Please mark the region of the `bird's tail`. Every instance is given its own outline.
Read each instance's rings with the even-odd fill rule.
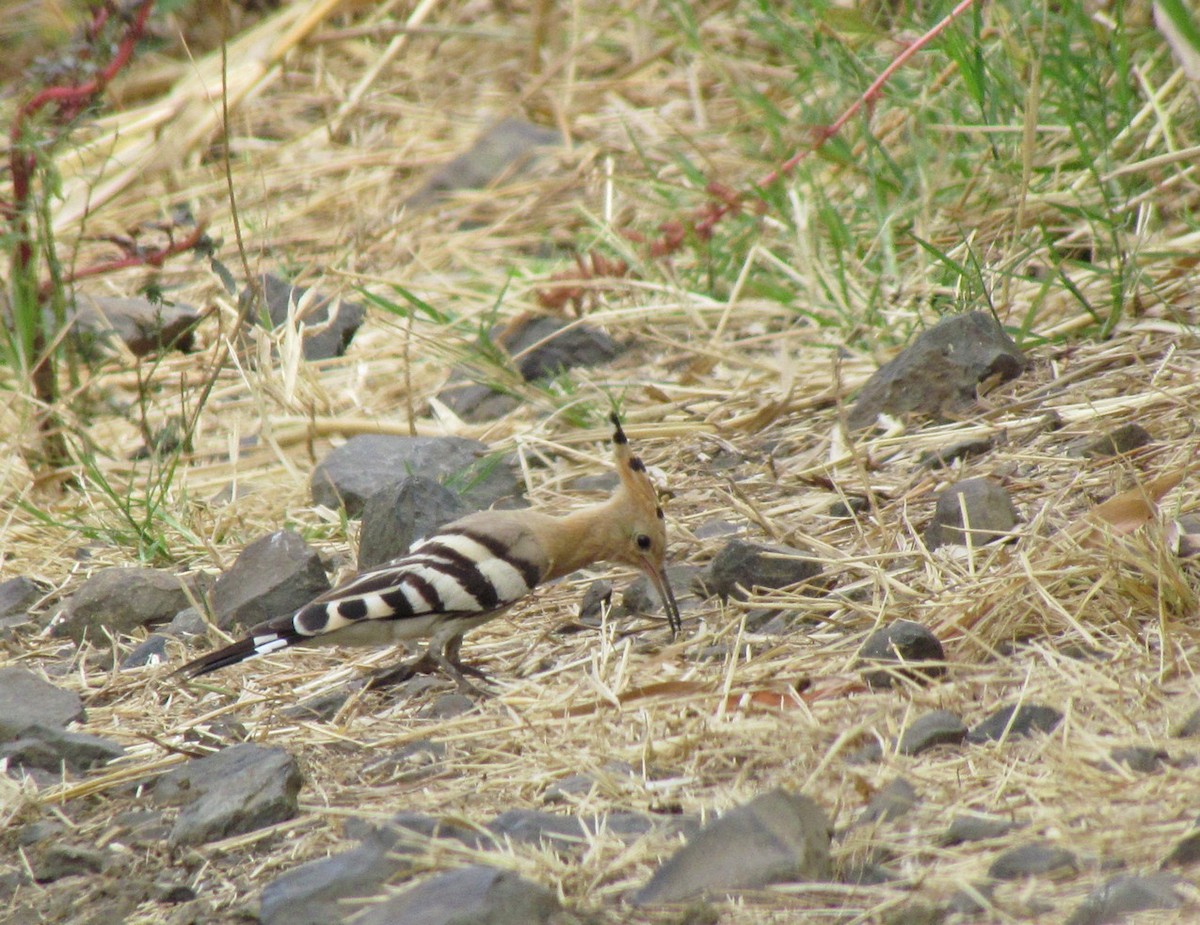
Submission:
[[[195,678],[226,667],[291,646],[304,638],[294,627],[289,617],[286,621],[272,621],[251,631],[252,635],[188,662],[172,674]]]

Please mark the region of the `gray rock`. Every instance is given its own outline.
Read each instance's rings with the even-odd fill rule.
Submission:
[[[1169,760],[1169,753],[1163,749],[1151,746],[1131,746],[1114,748],[1110,752],[1109,758],[1112,763],[1123,765],[1130,770],[1143,773],[1152,773],[1161,769],[1163,763]]]
[[[1181,738],[1187,738],[1200,737],[1200,706],[1191,712],[1185,719],[1180,722],[1173,728],[1171,733],[1174,737]]]
[[[946,911],[952,915],[968,917],[976,916],[986,911],[992,903],[992,899],[995,891],[995,884],[990,882],[974,883],[955,892],[946,905]]]
[[[343,355],[366,316],[365,309],[360,303],[342,300],[318,293],[306,287],[295,286],[287,281],[269,274],[260,277],[270,325],[277,328],[287,322],[289,311],[294,305],[297,321],[303,324],[302,349],[304,358],[309,361],[327,359]],[[241,295],[242,300],[248,300],[253,294],[248,287]],[[262,324],[264,319],[254,315],[253,319]]]
[[[45,594],[34,581],[24,576],[19,576],[0,583],[0,618],[7,618],[12,616],[23,615]]]
[[[35,880],[40,883],[49,883],[71,876],[101,873],[109,863],[111,856],[108,851],[85,846],[66,843],[56,843],[49,846],[34,858],[32,867]]]
[[[749,591],[755,588],[778,589],[810,581],[821,574],[821,567],[817,562],[799,550],[787,547],[750,543],[737,538],[727,543],[714,557],[703,580],[707,593],[726,599],[745,600]]]
[[[866,497],[858,496],[848,496],[843,500],[839,500],[831,504],[828,511],[828,516],[837,519],[852,519],[855,515],[869,513],[871,509],[870,501]]]
[[[362,512],[362,523],[359,539],[358,567],[361,571],[381,564],[406,553],[414,541],[430,535],[438,528],[470,512],[469,508],[457,494],[431,479],[420,476],[410,476],[371,495],[365,503]]]
[[[898,747],[900,754],[915,755],[934,747],[945,744],[954,745],[961,744],[967,735],[967,727],[956,714],[943,710],[937,710],[923,715],[913,722],[901,736]]]
[[[621,593],[621,611],[618,615],[632,614],[647,615],[663,612],[663,601],[647,576],[641,574],[630,583]],[[668,565],[666,570],[668,581],[676,598],[676,602],[681,612],[685,613],[696,609],[701,603],[701,599],[694,590],[702,575],[702,568],[681,563]]]
[[[993,317],[983,312],[973,312],[945,318],[918,336],[911,345],[872,375],[861,391],[848,415],[848,425],[855,431],[871,426],[881,414],[900,416],[912,414],[942,419],[962,415],[974,408],[978,383],[986,379],[1010,380],[1020,374],[1026,367],[1025,356]]]
[[[609,362],[621,353],[621,347],[604,332],[592,326],[578,322],[568,323],[546,316],[530,316],[515,325],[492,331],[493,343],[505,352],[522,381],[533,382],[579,367],[591,367]],[[512,409],[519,402],[515,396],[503,393],[486,383],[475,381],[472,372],[460,368],[437,398],[467,421],[491,420]]]
[[[262,925],[326,925],[343,921],[360,907],[352,901],[379,895],[391,879],[412,869],[412,860],[394,849],[391,839],[370,840],[353,849],[303,864],[290,870],[268,883],[262,892],[259,916]]]
[[[412,437],[368,434],[353,437],[327,455],[313,471],[310,482],[314,502],[335,509],[344,506],[349,517],[358,517],[368,499],[377,492],[415,474],[439,482],[458,493],[470,510],[485,509],[502,500],[512,500],[521,497],[521,487],[509,462],[487,452],[487,447],[478,441],[457,437]]]
[[[149,636],[122,659],[119,666],[121,670],[126,670],[144,666],[162,664],[167,661],[167,636],[155,633]]]
[[[891,781],[873,796],[856,821],[856,825],[864,825],[895,820],[908,813],[920,800],[915,788],[905,778],[897,777]]]
[[[25,727],[17,740],[0,746],[0,757],[7,758],[10,766],[39,769],[59,774],[64,766],[72,772],[83,772],[123,756],[125,750],[119,744],[95,735],[69,732],[57,726],[32,724]]]
[[[296,532],[280,530],[258,539],[244,548],[231,567],[216,580],[211,596],[211,605],[216,623],[222,630],[237,626],[248,628],[275,617],[292,613],[329,589],[330,585],[319,555]]]
[[[202,613],[194,607],[186,607],[177,613],[168,625],[160,631],[165,635],[178,638],[186,638],[206,634],[208,625]]]
[[[71,722],[83,720],[85,716],[81,700],[77,694],[58,688],[23,667],[0,667],[0,743],[17,739],[30,726],[61,728]]]
[[[1006,851],[997,857],[989,867],[988,876],[998,880],[1012,880],[1032,876],[1061,877],[1079,872],[1075,855],[1071,851],[1042,843],[1030,843]]]
[[[187,352],[192,349],[192,330],[200,319],[200,314],[190,306],[151,301],[141,297],[122,298],[95,296],[78,291],[75,295],[73,329],[82,336],[85,352],[93,352],[95,347],[113,339],[120,340],[135,356],[144,356],[172,348]]]
[[[981,841],[1000,837],[1013,829],[1015,824],[1010,820],[973,813],[960,813],[955,815],[942,839],[942,845],[951,846],[967,842]]]
[[[1180,867],[1189,866],[1200,861],[1200,819],[1194,829],[1178,841],[1173,847],[1162,863],[1163,868],[1175,866]]]
[[[168,572],[138,567],[115,567],[103,569],[91,575],[70,600],[64,620],[55,624],[54,634],[80,641],[86,637],[98,642],[105,639],[105,634],[128,634],[143,626],[168,622],[182,608],[188,605],[188,596],[183,579]]]
[[[512,873],[485,866],[472,866],[440,874],[365,910],[350,920],[355,925],[545,925],[561,907],[553,893]]]
[[[1000,486],[985,478],[973,478],[960,481],[948,487],[938,495],[934,517],[926,530],[925,539],[927,547],[932,550],[944,545],[971,545],[977,547],[1006,537],[1020,520],[1009,494]]]
[[[995,446],[991,438],[985,437],[960,441],[944,448],[930,451],[922,454],[917,460],[917,464],[930,468],[945,468],[960,460],[989,452]]]
[[[1080,450],[1079,455],[1089,458],[1105,458],[1129,453],[1153,442],[1153,437],[1145,428],[1136,423],[1128,423],[1098,437],[1085,444]]]
[[[172,828],[168,841],[173,845],[200,844],[249,832],[293,818],[298,810],[297,796],[302,782],[295,758],[282,749],[264,747],[246,743],[232,746],[205,758],[194,759],[160,777],[154,788],[154,798],[162,804],[175,805],[184,804]]]
[[[984,742],[1029,735],[1038,732],[1048,733],[1054,730],[1062,719],[1062,714],[1054,708],[1037,704],[1025,703],[1018,706],[1008,705],[999,709],[982,721],[968,733],[967,740],[973,744],[980,744]]]
[[[1160,909],[1180,909],[1183,905],[1183,899],[1176,890],[1185,883],[1179,878],[1162,872],[1146,875],[1123,874],[1115,876],[1091,892],[1066,921],[1066,925],[1107,925],[1123,921],[1129,913]]]
[[[373,758],[362,767],[362,774],[367,777],[409,781],[418,780],[437,772],[446,754],[446,747],[443,743],[425,739],[411,742],[380,757]]]
[[[420,711],[420,719],[450,719],[467,713],[477,708],[478,704],[470,697],[458,692],[442,694],[431,703]]]
[[[513,178],[528,169],[541,149],[562,144],[560,132],[516,118],[509,118],[501,121],[480,134],[468,149],[448,162],[436,168],[407,203],[410,208],[431,204],[455,190],[484,188],[502,177]]]
[[[587,625],[598,626],[601,621],[603,608],[611,606],[612,600],[613,586],[610,581],[603,579],[597,579],[589,584],[581,599],[579,607],[578,618]]]
[[[580,853],[588,843],[590,835],[602,830],[628,841],[635,840],[655,828],[655,821],[641,814],[630,812],[617,812],[584,818],[536,810],[513,809],[496,816],[487,826],[496,844],[502,845],[506,843],[544,845],[565,854]]]
[[[631,899],[637,905],[677,902],[704,895],[720,896],[775,883],[830,879],[830,825],[823,811],[810,798],[780,789],[762,795],[744,805],[731,810],[701,830],[668,860]]]
[[[858,654],[859,667],[876,668],[866,673],[866,681],[872,688],[890,688],[899,676],[927,681],[944,675],[945,671],[945,653],[941,643],[929,629],[914,621],[898,620],[873,632],[868,636]]]

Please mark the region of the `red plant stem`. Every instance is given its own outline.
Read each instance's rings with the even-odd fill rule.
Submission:
[[[144,266],[161,267],[167,259],[190,250],[198,245],[205,234],[206,228],[201,223],[187,237],[179,241],[173,241],[166,246],[155,250],[143,252],[81,268],[64,275],[62,282],[73,283],[79,280],[105,274],[132,267]],[[38,292],[43,297],[47,297],[53,288],[53,282],[45,282]]]
[[[820,129],[819,137],[816,143],[799,151],[760,180],[756,186],[760,189],[767,187],[793,171],[795,167],[838,133],[862,108],[875,102],[881,94],[882,89],[896,72],[979,0],[961,0],[958,4],[941,20],[909,45],[883,70],[871,84],[835,122]],[[704,209],[704,216],[695,226],[695,231],[703,237],[708,236],[715,225],[726,215],[738,208],[740,202],[731,200],[726,196],[720,196],[720,204],[713,203]]]
[[[48,105],[57,103],[59,120],[67,122],[87,106],[131,59],[137,42],[143,34],[155,0],[142,0],[134,12],[112,59],[93,79],[73,86],[52,86],[41,89],[15,112],[11,129],[10,162],[13,191],[12,202],[5,210],[17,233],[16,262],[20,268],[27,268],[33,256],[32,243],[29,239],[28,206],[36,164],[36,156],[23,142],[24,127],[29,118]],[[93,39],[110,16],[105,7],[103,12],[98,11],[88,29]]]

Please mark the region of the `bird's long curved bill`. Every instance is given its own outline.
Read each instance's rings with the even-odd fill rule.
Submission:
[[[644,570],[661,597],[673,637],[681,631],[681,618],[677,603],[667,577],[665,569],[660,570],[646,561]]]

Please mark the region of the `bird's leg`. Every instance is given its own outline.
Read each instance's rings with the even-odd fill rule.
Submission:
[[[373,674],[367,682],[367,689],[377,689],[402,683],[419,674],[433,674],[440,671],[454,680],[462,692],[473,695],[485,696],[484,692],[466,680],[464,675],[469,674],[487,682],[487,674],[476,668],[462,663],[459,656],[463,635],[459,633],[440,646],[438,638],[431,639],[420,657],[410,662],[404,662],[381,670]]]
[[[447,642],[443,650],[446,659],[459,673],[470,675],[486,682],[491,681],[486,673],[477,667],[463,663],[459,658],[459,654],[464,634],[458,634]]]

